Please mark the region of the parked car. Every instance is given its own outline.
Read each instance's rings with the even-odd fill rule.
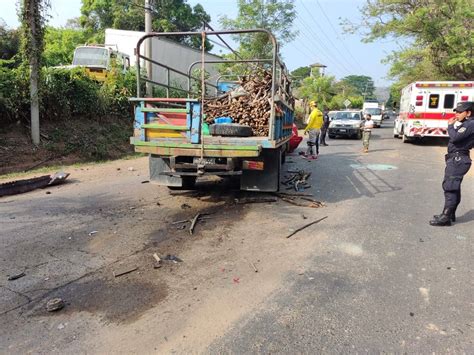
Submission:
[[[363,112],[360,110],[346,110],[342,111],[337,111],[334,116],[329,126],[328,133],[329,138],[336,138],[337,136],[352,137],[359,139],[363,138],[362,137],[362,131],[361,127],[363,122]]]
[[[292,130],[292,135],[289,141],[289,147],[288,152],[290,153],[294,151],[299,145],[303,139],[303,137],[299,136],[298,133],[298,129],[296,125],[296,124],[293,123]]]

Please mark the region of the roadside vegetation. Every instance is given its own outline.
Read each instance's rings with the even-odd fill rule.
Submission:
[[[18,0],[22,25],[19,29],[10,29],[0,20],[0,165],[3,170],[14,169],[20,157],[74,156],[78,160],[95,160],[108,159],[131,153],[127,138],[131,135],[133,111],[128,98],[135,95],[134,70],[124,73],[119,70],[112,71],[104,84],[90,79],[81,69],[62,69],[53,67],[71,64],[74,48],[85,43],[103,43],[106,28],[143,31],[143,1],[99,0],[82,0],[81,16],[69,20],[64,28],[47,27],[48,0]],[[345,31],[363,33],[367,42],[382,40],[401,40],[401,49],[389,55],[384,61],[392,65],[388,76],[394,80],[386,107],[391,108],[399,101],[400,89],[414,80],[471,80],[474,76],[474,33],[473,28],[474,6],[471,0],[420,1],[374,0],[366,3],[361,9],[363,23],[344,22]],[[355,73],[339,80],[332,76],[323,74],[317,67],[305,66],[291,72],[296,97],[304,104],[296,109],[300,119],[305,115],[304,108],[309,100],[315,100],[320,108],[341,109],[349,99],[351,108],[360,108],[365,98],[375,98],[374,82],[371,77]],[[297,35],[292,26],[297,15],[294,2],[288,0],[252,1],[236,0],[238,13],[235,19],[224,16],[220,19],[221,28],[267,28],[275,34],[281,46],[293,40]],[[199,4],[192,7],[184,0],[156,1],[152,12],[154,31],[197,31],[212,20],[203,7]],[[263,35],[256,38],[240,38],[238,50],[241,56],[268,56],[270,45]],[[196,48],[201,48],[200,38],[189,40],[184,37],[177,40]],[[40,143],[32,145],[36,125],[40,126]],[[39,118],[34,119],[30,112],[31,105],[38,107]],[[206,40],[205,47],[209,51],[214,45]],[[30,89],[38,87],[37,93]],[[223,66],[224,71],[230,68]]]

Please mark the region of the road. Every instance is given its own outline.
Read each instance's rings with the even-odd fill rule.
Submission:
[[[363,352],[456,353],[474,353],[473,290],[474,171],[468,173],[463,183],[463,201],[458,211],[458,220],[453,227],[437,228],[427,224],[433,214],[441,211],[443,200],[441,185],[445,147],[435,140],[421,144],[405,144],[392,137],[391,122],[386,122],[383,127],[374,131],[369,154],[362,154],[361,140],[330,139],[317,161],[307,161],[296,154],[289,157],[285,168],[312,171],[310,193],[327,205],[320,208],[297,207],[280,200],[274,203],[240,205],[233,202],[241,195],[230,182],[203,181],[195,192],[175,192],[147,183],[146,158],[122,160],[105,164],[68,168],[71,175],[69,184],[0,199],[0,353],[13,353],[359,353]],[[193,235],[171,222],[193,218],[198,213],[209,213],[207,219],[198,223]],[[45,310],[46,301],[58,296],[66,302],[65,308],[52,314]],[[178,256],[183,262],[163,261],[162,268],[153,268],[153,253]],[[290,239],[284,237],[301,225],[326,216],[325,220],[298,233]],[[114,278],[115,271],[136,269],[128,274]],[[26,273],[18,280],[8,281],[7,275]]]

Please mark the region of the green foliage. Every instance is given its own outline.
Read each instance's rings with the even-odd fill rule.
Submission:
[[[103,116],[132,117],[131,106],[127,98],[135,95],[136,89],[136,78],[133,70],[125,73],[118,71],[113,71],[109,74],[106,82],[101,84],[88,77],[82,68],[69,69],[51,68],[43,68],[40,97],[40,110],[44,121],[66,121],[80,118],[95,118]],[[29,106],[30,102],[28,76],[28,67],[22,66],[13,69],[0,65],[0,125],[19,120],[27,123],[29,119]]]
[[[235,19],[231,19],[224,15],[220,20],[222,27],[226,29],[246,29],[259,28],[266,29],[272,32],[275,36],[280,45],[290,42],[296,36],[296,32],[292,30],[293,22],[296,17],[296,12],[294,2],[290,0],[269,0],[265,1],[257,0],[237,0],[238,14]],[[266,34],[249,35],[239,36],[235,38],[240,44],[239,53],[245,58],[271,58],[271,52],[272,44]]]
[[[350,91],[346,94],[352,93],[356,95],[363,96],[366,98],[376,98],[374,93],[375,89],[374,83],[371,77],[362,75],[350,75],[343,78],[340,81],[342,85],[347,84],[346,86]]]
[[[92,34],[91,41],[98,43],[104,43],[105,33],[105,28],[111,28],[138,31],[144,31],[144,0],[82,0],[80,23],[85,30]],[[152,13],[152,27],[154,32],[195,31],[201,29],[203,25],[203,21],[210,22],[211,18],[200,4],[191,7],[185,0],[163,0],[156,1]],[[187,44],[196,48],[199,48],[201,44],[201,38],[177,37],[171,39]],[[213,46],[206,40],[206,49],[210,50]]]
[[[19,31],[15,29],[8,29],[5,23],[0,19],[0,60],[10,60],[18,53],[20,44],[20,40]]]
[[[321,109],[328,106],[332,98],[335,94],[333,90],[333,87],[335,83],[335,77],[331,76],[319,76],[317,77],[308,77],[302,80],[302,84],[299,89],[299,97],[306,99],[309,101],[316,101],[317,105]]]
[[[75,48],[79,45],[83,45],[87,42],[88,34],[83,30],[67,28],[59,28],[47,27],[46,29],[44,43],[45,41],[45,46],[43,54],[43,61],[46,66],[71,65]]]
[[[44,45],[44,41],[45,25],[47,18],[46,12],[50,5],[48,0],[22,0],[20,9],[21,27],[21,51],[27,61],[33,66],[39,66],[41,63],[41,57]]]
[[[298,86],[301,84],[302,80],[311,75],[311,67],[307,66],[305,67],[300,67],[294,70],[290,73],[293,80],[293,84],[294,86]]]
[[[366,36],[366,41],[372,41],[386,37],[405,38],[413,42],[405,49],[394,53],[389,59],[393,64],[391,75],[395,78],[410,82],[418,79],[431,80],[447,79],[452,80],[471,80],[474,76],[474,37],[473,32],[474,4],[473,0],[435,0],[423,1],[401,0],[374,0],[369,2],[362,8],[363,22],[357,26],[353,25],[348,28],[354,30],[363,28],[368,29]]]

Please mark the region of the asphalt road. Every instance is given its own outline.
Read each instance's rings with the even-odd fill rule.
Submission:
[[[287,159],[286,168],[312,171],[310,192],[327,205],[317,209],[298,207],[282,202],[241,206],[233,203],[238,194],[230,184],[210,182],[199,183],[197,192],[171,195],[166,189],[147,184],[146,159],[124,160],[101,165],[70,169],[71,183],[49,189],[0,199],[0,353],[362,353],[368,352],[425,353],[474,353],[474,311],[472,267],[474,227],[474,170],[463,181],[463,200],[458,210],[458,221],[451,227],[437,228],[428,225],[428,220],[442,209],[443,144],[435,140],[408,145],[392,137],[392,122],[385,122],[382,128],[374,130],[369,153],[362,154],[361,140],[330,139],[317,161],[308,161],[295,154]],[[170,222],[210,212],[210,219],[199,223],[193,236]],[[161,269],[153,269],[154,252],[162,256],[172,254],[184,259],[182,263],[165,262]],[[64,298],[67,307],[56,313],[45,312],[45,302],[54,297]],[[325,216],[329,218],[287,240],[284,236],[304,223]],[[129,274],[116,278],[112,274],[122,268],[137,269]],[[9,282],[7,276],[22,272],[26,276]]]

